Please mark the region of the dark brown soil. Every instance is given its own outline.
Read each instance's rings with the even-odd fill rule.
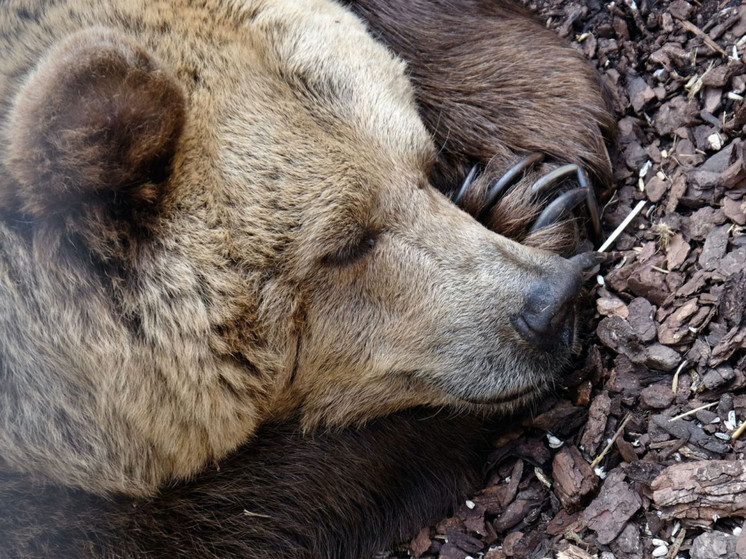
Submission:
[[[527,5],[597,65],[620,125],[618,153],[614,155],[618,191],[605,208],[605,228],[610,232],[644,199],[647,205],[613,245],[614,260],[602,268],[591,291],[596,313],[590,316],[584,353],[557,395],[495,437],[488,485],[460,507],[455,515],[428,529],[390,556],[452,559],[481,558],[678,558],[707,559],[746,557],[746,461],[746,438],[738,429],[746,420],[746,102],[746,6],[735,0],[576,2],[565,0],[530,0]]]

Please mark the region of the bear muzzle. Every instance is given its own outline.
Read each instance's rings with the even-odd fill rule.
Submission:
[[[548,352],[574,348],[576,335],[576,319],[575,306],[584,282],[584,272],[604,260],[605,254],[590,252],[577,255],[569,259],[559,258],[554,259],[552,267],[543,278],[531,286],[520,313],[511,316],[510,321],[520,337],[537,349]]]

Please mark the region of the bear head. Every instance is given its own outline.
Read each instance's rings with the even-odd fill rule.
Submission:
[[[420,119],[403,63],[370,37],[361,22],[333,2],[288,0],[205,7],[135,1],[112,5],[72,0],[50,7],[35,19],[0,18],[7,56],[0,66],[5,84],[0,90],[0,367],[0,446],[3,459],[17,469],[98,493],[149,494],[167,480],[187,476],[238,447],[266,418],[299,415],[305,426],[354,424],[413,405],[446,406],[486,412],[511,409],[549,387],[571,353],[574,324],[565,309],[581,280],[579,267],[560,257],[515,243],[486,229],[428,184],[428,174],[438,152]],[[547,340],[526,317],[540,314],[562,320]]]

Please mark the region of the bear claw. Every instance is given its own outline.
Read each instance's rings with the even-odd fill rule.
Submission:
[[[560,221],[566,213],[572,210],[585,201],[587,201],[586,188],[579,187],[565,192],[560,195],[545,207],[530,229],[530,233],[536,232]]]
[[[559,179],[571,173],[575,173],[579,188],[564,193],[548,206],[544,210],[530,231],[536,231],[557,221],[569,210],[574,208],[581,203],[583,197],[579,195],[584,192],[591,225],[591,233],[595,241],[599,243],[603,240],[600,217],[600,210],[593,187],[589,180],[586,172],[578,164],[567,164],[551,171],[537,180],[530,188],[533,193],[547,192]],[[560,200],[564,203],[559,204]],[[539,225],[541,221],[543,225]]]
[[[481,164],[477,163],[471,169],[467,175],[459,190],[455,196],[452,200],[455,204],[460,206],[462,201],[463,197],[469,189],[473,181],[476,177],[479,172],[480,172]]]
[[[540,153],[531,153],[513,166],[494,184],[488,193],[485,206],[480,215],[480,219],[487,214],[501,196],[504,191],[517,182],[525,171],[534,165],[539,163],[544,160],[544,155]]]
[[[538,195],[550,192],[560,179],[574,173],[579,187],[563,193],[545,207],[529,231],[533,233],[557,222],[584,201],[588,210],[590,225],[590,233],[594,242],[600,243],[603,239],[600,216],[600,210],[593,187],[584,169],[576,164],[566,164],[550,171],[535,181],[530,188],[531,193]],[[506,191],[517,182],[525,171],[544,160],[544,153],[530,153],[506,171],[487,193],[484,205],[477,218],[481,222]],[[482,170],[482,164],[477,164],[472,167],[453,201],[460,206],[464,196],[469,190],[475,178]]]

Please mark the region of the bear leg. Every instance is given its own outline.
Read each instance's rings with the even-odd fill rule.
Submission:
[[[604,99],[596,73],[587,61],[553,32],[543,27],[527,10],[508,0],[413,0],[406,2],[391,2],[387,0],[349,0],[349,7],[368,23],[372,33],[406,61],[423,118],[434,138],[440,154],[433,175],[434,186],[449,192],[462,180],[474,162],[486,162],[496,157],[504,160],[504,170],[513,165],[515,153],[543,152],[562,162],[580,164],[596,179],[608,184],[612,175],[603,140],[613,135],[615,123]]]
[[[255,441],[189,482],[165,489],[150,500],[105,500],[80,491],[51,486],[31,486],[23,475],[0,470],[0,541],[20,557],[249,557],[253,559],[350,559],[368,557],[414,535],[419,528],[446,516],[480,479],[488,448],[486,433],[478,419],[429,410],[412,410],[370,422],[366,427],[304,435],[297,424],[266,425],[257,434]]]

